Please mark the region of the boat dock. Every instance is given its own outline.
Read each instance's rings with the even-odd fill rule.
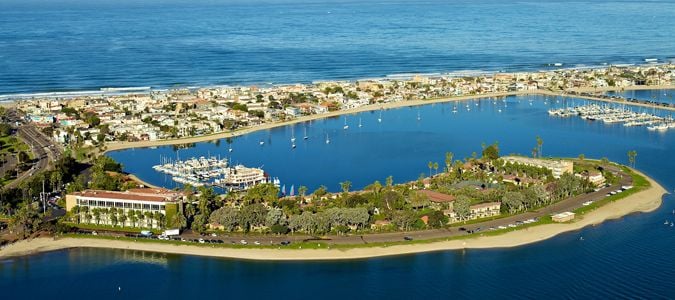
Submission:
[[[549,115],[562,118],[577,116],[583,119],[593,121],[601,121],[605,123],[620,123],[627,127],[639,126],[643,126],[652,131],[666,131],[670,129],[675,129],[675,122],[672,116],[663,117],[643,112],[637,112],[621,107],[613,107],[606,105],[592,104],[588,105],[569,107],[557,109],[552,109],[548,111]]]

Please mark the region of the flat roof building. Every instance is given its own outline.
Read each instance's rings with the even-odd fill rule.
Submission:
[[[157,188],[140,188],[123,191],[87,190],[66,195],[66,210],[71,213],[76,205],[80,208],[77,214],[80,220],[89,223],[138,227],[156,227],[160,226],[160,222],[156,219],[148,220],[145,216],[151,214],[155,216],[156,212],[166,217],[166,205],[176,203],[183,199],[184,194],[181,192]],[[100,218],[97,219],[92,215],[96,209]],[[144,220],[132,220],[132,210],[133,215]],[[111,208],[116,209],[115,214],[109,212]]]
[[[521,164],[534,167],[545,168],[551,170],[553,177],[558,178],[565,173],[573,174],[573,162],[569,161],[560,160],[540,159],[517,156],[506,156],[501,158],[505,163],[508,162]]]

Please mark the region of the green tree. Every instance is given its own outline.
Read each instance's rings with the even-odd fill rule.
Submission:
[[[386,187],[389,188],[393,187],[393,176],[388,176],[385,181]]]
[[[634,168],[635,168],[636,159],[637,155],[637,151],[636,150],[632,150],[627,152],[629,163],[630,166]]]
[[[539,153],[539,157],[541,157],[543,153],[542,152],[543,140],[540,136],[536,136],[537,150],[538,155]]]
[[[445,157],[446,172],[450,172],[452,166],[453,158],[454,154],[451,152],[446,152]]]
[[[352,183],[349,181],[345,181],[340,183],[341,188],[344,193],[348,193],[351,187]]]
[[[482,152],[482,157],[485,159],[491,160],[495,160],[499,158],[499,148],[497,142],[486,147]]]
[[[453,204],[453,211],[457,216],[460,220],[464,220],[468,218],[470,214],[470,205],[471,201],[467,196],[463,195],[459,195],[456,199]]]
[[[432,228],[439,228],[448,223],[448,218],[442,211],[434,210],[427,215],[428,217],[428,226]]]
[[[29,203],[24,203],[16,212],[14,216],[10,219],[10,223],[9,225],[15,233],[23,238],[29,236],[38,230],[42,222],[39,212],[33,204]]]

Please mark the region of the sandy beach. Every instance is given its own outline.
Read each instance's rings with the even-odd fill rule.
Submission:
[[[232,132],[224,132],[201,136],[186,138],[151,141],[127,142],[114,142],[106,144],[105,152],[113,151],[131,148],[139,148],[182,144],[202,142],[243,135],[257,131],[265,130],[308,121],[376,110],[383,109],[390,109],[439,103],[468,100],[481,98],[514,96],[519,95],[538,95],[559,96],[565,94],[566,91],[559,91],[537,90],[535,91],[524,91],[493,93],[478,95],[472,95],[444,98],[425,100],[419,100],[405,101],[368,105],[352,109],[335,111],[323,114],[317,114],[302,117],[288,121],[272,123],[266,123],[262,125],[243,129]],[[634,86],[623,88],[611,87],[595,88],[571,89],[567,91],[584,92],[599,92],[629,90],[660,89],[675,89],[674,85],[661,85],[655,86]],[[576,97],[607,102],[618,102],[610,100],[596,97],[578,96],[574,95]],[[650,105],[639,104],[635,103],[628,103],[629,105],[651,107]],[[665,109],[675,110],[675,108],[662,107]]]
[[[578,230],[587,226],[599,224],[604,221],[623,217],[629,214],[639,212],[650,212],[655,210],[661,205],[662,197],[667,191],[651,178],[645,176],[651,184],[650,188],[603,206],[582,216],[577,216],[574,222],[561,224],[547,224],[516,230],[499,235],[470,237],[465,239],[384,247],[365,247],[349,249],[314,249],[308,250],[286,249],[252,249],[216,248],[191,245],[179,245],[158,243],[136,242],[90,238],[63,238],[55,240],[51,238],[41,238],[18,242],[0,250],[0,258],[27,255],[61,249],[82,247],[139,250],[143,251],[255,260],[331,260],[358,259],[437,251],[465,249],[506,248],[524,245],[548,239],[565,232]]]
[[[516,92],[491,93],[487,94],[460,96],[456,97],[422,100],[417,100],[394,102],[368,105],[352,109],[342,110],[321,114],[316,114],[302,117],[288,121],[272,123],[266,123],[259,126],[246,128],[232,132],[225,132],[195,137],[165,140],[129,142],[114,142],[106,144],[105,152],[113,151],[131,148],[138,148],[182,144],[202,142],[244,135],[250,133],[303,122],[352,114],[383,109],[390,109],[431,104],[491,97],[502,97],[518,95],[541,94],[537,91],[520,91]]]

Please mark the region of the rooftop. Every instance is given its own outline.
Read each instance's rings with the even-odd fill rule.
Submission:
[[[437,192],[428,190],[420,190],[419,192],[427,196],[431,202],[442,203],[446,203],[451,202],[455,200],[454,196]]]
[[[74,193],[74,195],[84,197],[92,198],[125,200],[138,201],[167,202],[172,202],[177,200],[182,197],[182,193],[164,189],[154,189],[148,188],[146,189],[132,189],[124,192],[118,191],[92,190],[87,190]]]

